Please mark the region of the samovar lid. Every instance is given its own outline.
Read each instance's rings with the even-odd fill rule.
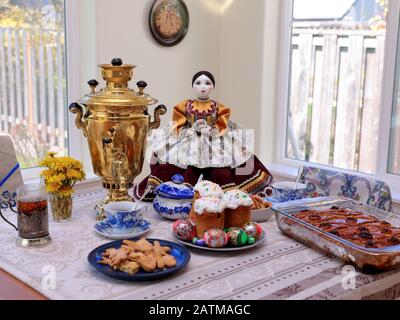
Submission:
[[[99,65],[103,78],[106,82],[106,87],[97,91],[96,88],[99,83],[95,80],[90,80],[88,83],[91,89],[91,93],[85,95],[79,102],[86,105],[117,106],[139,106],[143,107],[157,103],[157,100],[153,98],[149,95],[144,93],[144,89],[147,87],[147,83],[144,81],[137,82],[138,90],[134,90],[128,87],[128,82],[133,78],[135,65],[128,64],[124,64],[120,58],[114,58],[111,62],[111,64],[103,64]]]

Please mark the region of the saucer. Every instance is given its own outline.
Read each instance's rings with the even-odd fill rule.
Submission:
[[[133,230],[123,234],[119,233],[115,233],[112,228],[108,223],[104,221],[100,221],[95,224],[94,226],[94,230],[99,234],[109,239],[115,240],[119,240],[138,237],[146,233],[151,229],[151,223],[145,220],[140,220],[136,225]]]
[[[275,196],[271,196],[269,197],[265,197],[264,200],[273,204],[273,205],[276,204],[289,202],[293,201],[297,201],[295,200],[279,201]],[[301,199],[296,199],[299,200],[303,200]]]

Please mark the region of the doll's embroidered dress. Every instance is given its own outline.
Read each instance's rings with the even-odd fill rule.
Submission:
[[[172,176],[178,173],[184,177],[185,183],[194,186],[201,175],[206,179],[218,184],[225,190],[237,188],[250,194],[261,193],[272,183],[272,176],[260,161],[253,155],[253,132],[242,128],[230,120],[231,110],[220,103],[213,100],[186,100],[174,107],[173,114],[173,122],[163,129],[154,131],[150,140],[153,146],[154,156],[151,166],[151,174],[133,189],[135,199],[153,200],[155,196],[152,191],[160,184],[171,180]]]

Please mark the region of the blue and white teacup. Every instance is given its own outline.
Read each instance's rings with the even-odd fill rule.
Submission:
[[[297,200],[302,199],[306,197],[306,193],[307,185],[305,184],[288,181],[282,182],[275,182],[272,186],[271,190],[272,192],[271,197],[275,200],[280,203]]]
[[[113,202],[104,206],[104,209],[106,217],[104,221],[111,227],[114,233],[121,234],[125,234],[133,231],[135,227],[143,218],[141,211],[142,207],[140,204],[132,202]]]

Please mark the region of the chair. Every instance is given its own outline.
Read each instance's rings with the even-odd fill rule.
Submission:
[[[7,208],[9,205],[14,206],[16,205],[15,200],[16,194],[16,190],[18,186],[23,184],[23,181],[18,161],[17,161],[15,148],[11,137],[7,134],[0,134],[0,207],[3,209]]]
[[[307,192],[309,197],[343,196],[386,211],[392,212],[392,199],[390,187],[384,182],[370,178],[342,173],[313,167],[303,167],[299,172],[299,181],[307,185]]]

